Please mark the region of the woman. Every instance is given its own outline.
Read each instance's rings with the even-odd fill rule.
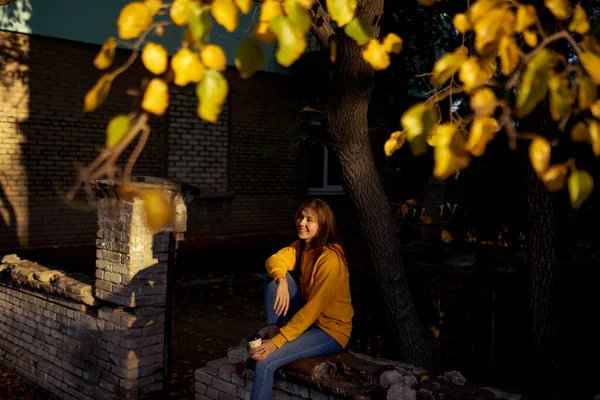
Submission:
[[[296,224],[299,240],[271,256],[266,263],[268,273],[265,284],[265,306],[268,328],[268,339],[263,341],[261,345],[251,350],[253,358],[257,360],[251,396],[251,400],[268,400],[271,396],[275,371],[282,366],[298,359],[326,355],[340,351],[347,345],[352,327],[353,310],[350,296],[349,277],[345,255],[337,230],[333,213],[327,203],[319,199],[313,199],[302,204],[296,213]],[[282,328],[284,317],[289,315],[293,316]]]

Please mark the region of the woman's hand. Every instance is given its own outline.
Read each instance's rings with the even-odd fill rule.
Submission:
[[[262,341],[262,344],[256,348],[250,349],[250,351],[254,360],[263,360],[267,358],[276,348],[275,344],[270,340],[267,339]]]
[[[275,311],[278,316],[287,315],[289,307],[290,301],[290,297],[287,280],[280,278],[278,284],[275,301],[274,308]]]

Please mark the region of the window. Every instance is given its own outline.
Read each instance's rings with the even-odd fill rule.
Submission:
[[[312,195],[325,195],[344,194],[342,183],[342,172],[340,164],[334,154],[324,145],[323,140],[324,129],[319,122],[311,122],[308,129],[307,174],[308,192]]]

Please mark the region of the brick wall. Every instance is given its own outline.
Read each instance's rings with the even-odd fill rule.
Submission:
[[[109,119],[117,113],[131,110],[136,100],[124,91],[139,88],[141,79],[149,74],[137,64],[117,79],[105,104],[93,114],[82,113],[83,98],[101,74],[91,64],[99,47],[80,43],[0,31],[3,47],[0,51],[0,207],[0,250],[26,246],[92,244],[96,227],[94,210],[68,207],[57,194],[56,188],[67,189],[76,181],[74,163],[86,164],[96,155],[105,138],[104,130]],[[298,113],[291,105],[290,94],[294,92],[294,78],[261,72],[248,80],[241,79],[233,69],[227,73],[230,84],[230,96],[221,121],[214,125],[201,122],[195,113],[197,102],[192,88],[174,89],[171,95],[172,109],[162,118],[153,118],[150,141],[137,164],[134,174],[174,178],[200,186],[204,194],[191,207],[188,233],[191,238],[270,232],[291,229],[289,220],[305,190],[303,149],[291,145],[284,133],[297,121]],[[122,63],[129,54],[119,51],[116,63]],[[265,156],[265,149],[276,150],[271,156]]]

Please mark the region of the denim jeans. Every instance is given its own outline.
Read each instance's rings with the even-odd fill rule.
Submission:
[[[295,339],[286,343],[269,355],[266,359],[257,361],[250,400],[269,400],[272,396],[274,373],[280,367],[299,359],[325,355],[341,351],[342,347],[333,337],[315,325],[312,326]],[[276,295],[277,285],[268,275],[265,281],[265,310],[268,324],[279,325],[283,323],[283,317],[276,315],[273,309]],[[299,310],[303,302],[296,283],[288,272],[287,278],[290,295],[290,309],[287,316],[292,315]]]

